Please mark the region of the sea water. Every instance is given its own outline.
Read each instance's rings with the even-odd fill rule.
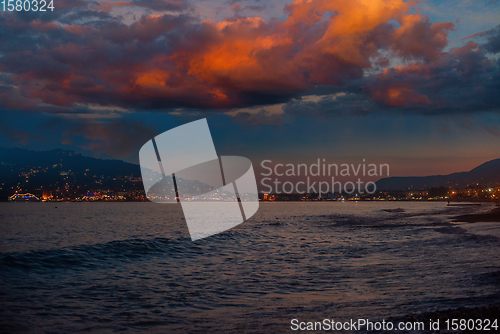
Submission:
[[[339,321],[362,318],[375,321],[415,313],[467,306],[480,306],[500,302],[500,244],[498,223],[481,224],[451,223],[450,216],[485,211],[492,206],[468,207],[448,207],[441,202],[279,202],[260,204],[259,212],[245,223],[223,233],[192,242],[179,205],[146,203],[0,203],[0,332],[54,333],[96,332],[219,333],[264,333],[291,332],[290,320],[319,321],[327,318]],[[401,208],[405,212],[388,212],[383,210]]]

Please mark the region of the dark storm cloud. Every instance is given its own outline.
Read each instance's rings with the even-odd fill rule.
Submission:
[[[485,44],[469,42],[462,47],[446,51],[448,32],[454,29],[452,22],[432,23],[426,15],[411,12],[416,3],[396,0],[370,2],[369,10],[360,2],[356,7],[351,0],[298,0],[286,6],[287,19],[283,21],[237,16],[220,22],[200,21],[186,1],[79,1],[60,0],[57,11],[23,16],[16,13],[0,14],[0,72],[6,73],[0,83],[1,105],[6,108],[57,112],[77,109],[86,104],[123,107],[135,110],[185,108],[217,110],[288,102],[284,109],[288,113],[313,116],[345,114],[362,115],[384,109],[397,111],[431,113],[472,112],[496,109],[499,104],[499,62],[495,56],[499,51],[499,27],[483,33]],[[168,13],[142,16],[131,23],[111,13],[115,7],[134,7]],[[274,122],[268,114],[252,115],[242,112],[237,117],[253,122]],[[303,98],[322,91],[327,95],[319,100]],[[391,67],[391,59],[403,65]]]
[[[331,90],[325,86],[323,91],[324,96],[314,103],[311,99],[293,99],[284,107],[284,111],[290,115],[319,117],[371,113],[384,111],[432,114],[465,113],[483,111],[500,111],[500,60],[488,56],[498,53],[497,44],[500,37],[500,29],[496,28],[476,36],[487,37],[487,43],[480,45],[472,41],[459,48],[452,48],[447,52],[443,52],[425,62],[417,62],[385,69],[377,74],[354,81],[342,88],[343,94],[338,95],[338,89]]]
[[[264,109],[260,109],[257,113],[252,113],[244,111],[238,112],[233,118],[234,121],[240,123],[244,123],[248,125],[255,126],[262,124],[267,125],[277,125],[283,123],[283,116],[280,114],[272,114],[268,111]]]
[[[454,48],[430,62],[415,64],[387,69],[372,78],[370,82],[366,83],[365,89],[368,95],[375,101],[390,107],[406,108],[426,113],[439,113],[468,112],[494,110],[498,110],[500,105],[500,65],[499,61],[487,57],[486,45],[482,48],[472,41],[460,48]]]
[[[485,50],[489,52],[495,53],[499,53],[500,51],[500,25],[496,27],[495,28],[485,32],[481,35],[486,36],[488,41],[484,46]]]
[[[362,116],[382,110],[381,106],[379,105],[364,94],[358,92],[354,89],[350,92],[334,93],[330,95],[315,97],[316,96],[300,99],[294,99],[287,103],[283,108],[283,110],[287,116],[322,118],[329,117],[336,117],[353,115],[356,116]],[[309,100],[313,98],[318,101]]]
[[[224,3],[230,5],[239,4],[245,2],[256,2],[258,3],[262,0],[229,0]]]
[[[190,8],[189,2],[181,0],[177,1],[173,0],[133,0],[131,1],[99,1],[97,2],[100,7],[105,10],[109,10],[115,7],[141,7],[149,9],[156,11],[168,11],[172,12],[183,11]]]

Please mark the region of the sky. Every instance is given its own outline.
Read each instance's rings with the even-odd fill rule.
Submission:
[[[202,118],[207,118],[218,154],[247,156],[258,166],[263,159],[275,163],[314,163],[318,158],[337,163],[390,163],[392,176],[418,176],[467,171],[486,161],[500,157],[500,2],[494,0],[458,1],[346,0],[228,0],[202,1],[156,0],[114,1],[56,0],[52,12],[0,12],[0,146],[45,150],[61,148],[100,158],[114,158],[137,163],[139,148],[152,137],[176,126]]]

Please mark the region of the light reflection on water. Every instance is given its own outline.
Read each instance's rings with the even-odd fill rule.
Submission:
[[[447,208],[445,203],[393,202],[333,203],[262,203],[259,211],[253,218],[231,230],[197,242],[191,242],[180,208],[174,204],[126,203],[0,203],[0,326],[9,332],[142,331],[173,332],[281,332],[289,330],[290,319],[296,318],[311,321],[331,318],[341,320],[355,318],[380,319],[409,313],[464,306],[483,305],[500,301],[500,241],[492,235],[499,230],[488,224],[489,231],[467,225],[449,223],[448,216],[471,211],[483,211],[489,208]],[[406,212],[394,213],[380,210],[403,207]]]

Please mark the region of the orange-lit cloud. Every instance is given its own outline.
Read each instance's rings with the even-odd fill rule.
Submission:
[[[221,21],[204,20],[185,12],[178,14],[190,6],[185,1],[171,1],[76,1],[73,9],[70,2],[62,0],[62,11],[51,20],[21,20],[10,14],[0,16],[0,25],[8,36],[17,36],[0,45],[0,70],[9,74],[8,84],[16,90],[20,106],[55,106],[71,108],[78,104],[111,105],[136,109],[200,108],[205,109],[220,109],[287,102],[291,99],[313,93],[320,87],[363,94],[379,105],[400,108],[442,105],[449,97],[435,95],[429,87],[439,71],[446,71],[457,62],[472,71],[483,66],[498,66],[485,58],[483,50],[469,47],[445,51],[448,41],[448,33],[455,26],[448,22],[431,22],[426,15],[414,10],[418,4],[414,1],[394,0],[296,0],[285,7],[287,17],[283,20],[265,20],[259,17],[229,17]],[[170,13],[143,16],[127,25],[118,17],[110,16],[109,10],[118,6],[137,6]]]

